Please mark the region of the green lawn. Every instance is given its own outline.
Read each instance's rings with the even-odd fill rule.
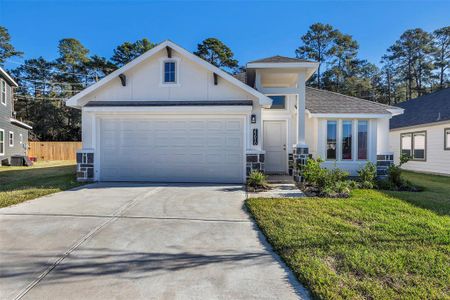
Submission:
[[[247,201],[247,206],[273,247],[291,268],[299,280],[308,286],[314,297],[325,299],[450,299],[450,177],[444,177],[404,172],[407,179],[424,187],[426,191],[417,193],[405,192],[383,192],[371,190],[355,190],[349,199],[326,199],[312,198],[290,199],[252,199]]]
[[[0,166],[0,207],[4,207],[32,199],[49,194],[69,189],[81,185],[75,179],[75,163],[70,161],[54,161],[50,162],[38,162],[32,167],[10,167]]]

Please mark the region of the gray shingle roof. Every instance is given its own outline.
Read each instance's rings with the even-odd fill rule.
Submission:
[[[251,63],[279,63],[304,62],[313,62],[304,59],[294,58],[277,55],[276,56],[268,57],[248,62]]]
[[[404,113],[405,114],[393,117],[390,121],[390,128],[392,129],[411,126],[445,121],[450,119],[450,87],[439,91],[400,103],[395,106],[397,106],[404,109]]]
[[[389,113],[388,109],[393,109],[397,108],[379,103],[354,97],[315,88],[307,87],[306,90],[306,108],[312,113],[354,113],[387,114]]]

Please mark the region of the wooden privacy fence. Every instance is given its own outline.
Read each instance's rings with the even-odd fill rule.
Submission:
[[[29,146],[28,157],[35,157],[39,160],[76,160],[76,151],[82,147],[82,142],[40,142],[30,141]]]

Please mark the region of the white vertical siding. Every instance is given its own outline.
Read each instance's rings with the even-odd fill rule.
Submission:
[[[400,151],[400,134],[419,131],[426,131],[426,161],[410,161],[403,166],[404,169],[420,172],[426,172],[450,175],[450,150],[444,150],[444,128],[450,128],[450,121],[444,124],[426,126],[390,131],[390,141],[391,151],[393,151],[396,163],[399,163]]]

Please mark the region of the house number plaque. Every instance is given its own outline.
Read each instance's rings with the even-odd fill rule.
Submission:
[[[253,129],[253,145],[258,145],[258,129]]]

